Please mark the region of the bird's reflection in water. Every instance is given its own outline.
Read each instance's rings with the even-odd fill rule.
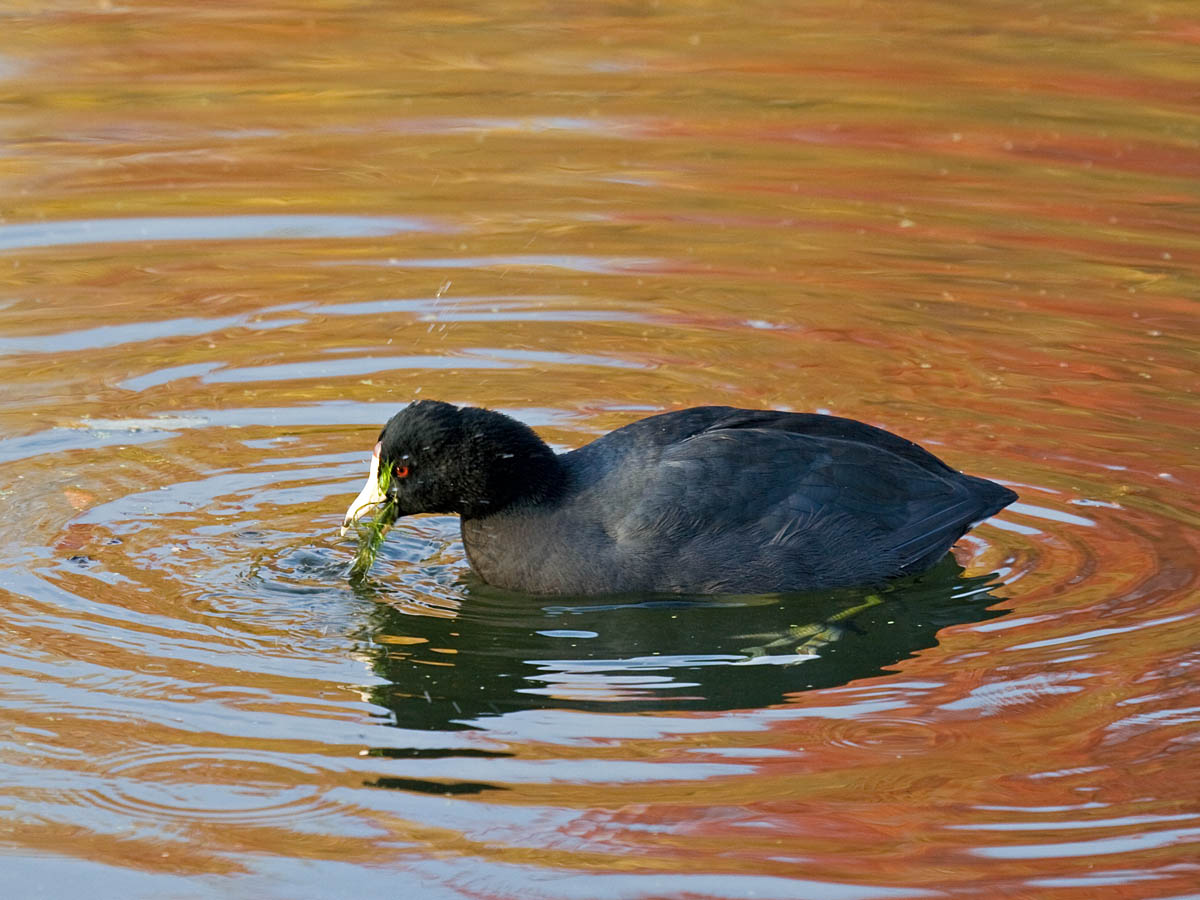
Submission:
[[[692,597],[649,595],[591,598],[549,598],[505,593],[470,581],[457,608],[417,606],[362,585],[360,591],[377,601],[370,624],[375,671],[389,683],[370,689],[373,702],[390,710],[399,727],[430,730],[487,729],[490,718],[528,709],[567,709],[611,712],[749,709],[777,704],[792,692],[835,686],[877,674],[937,642],[938,630],[950,625],[986,620],[1004,614],[993,609],[993,576],[966,576],[949,554],[930,572],[876,589],[747,597]]]

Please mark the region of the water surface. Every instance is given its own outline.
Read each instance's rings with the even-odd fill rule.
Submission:
[[[5,896],[194,897],[666,898],[1189,897],[1200,895],[1200,612],[1196,297],[1200,295],[1200,36],[1193,3],[570,5],[193,4],[172,2],[9,7],[0,44],[0,629],[0,885]],[[968,536],[934,572],[881,590],[761,597],[530,598],[496,591],[470,578],[453,518],[403,521],[364,584],[346,579],[353,545],[336,531],[383,420],[415,396],[492,406],[523,418],[564,449],[652,412],[710,403],[826,411],[888,427],[1020,492],[1021,501]]]

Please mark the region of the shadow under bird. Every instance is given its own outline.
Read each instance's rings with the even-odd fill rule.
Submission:
[[[557,455],[525,424],[496,411],[421,399],[404,408],[387,422],[374,449],[368,481],[345,515],[342,534],[357,520],[370,515],[376,541],[399,516],[422,513],[458,514],[469,565],[482,580],[502,588],[537,594],[596,594],[632,592],[755,593],[803,591],[872,584],[930,569],[969,528],[1013,502],[1018,495],[997,483],[958,472],[921,447],[888,431],[849,419],[826,415],[710,406],[654,415],[616,430],[576,450]]]

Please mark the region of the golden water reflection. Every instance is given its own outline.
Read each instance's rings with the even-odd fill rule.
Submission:
[[[1,835],[6,893],[82,892],[123,897],[383,895],[416,878],[427,895],[652,897],[1169,896],[1195,893],[1200,826],[1195,801],[1197,570],[1195,297],[1200,293],[1198,59],[1192,3],[916,4],[360,7],[337,4],[102,4],[7,10],[0,56],[0,546]],[[931,577],[881,593],[822,597],[531,602],[471,582],[452,519],[422,517],[395,530],[366,588],[346,583],[350,546],[335,531],[381,422],[414,395],[497,406],[568,448],[655,410],[711,403],[830,411],[894,428],[969,471],[1017,486],[1023,501],[969,536]]]

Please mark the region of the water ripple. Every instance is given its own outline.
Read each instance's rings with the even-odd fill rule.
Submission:
[[[291,824],[326,813],[335,814],[338,808],[313,781],[322,770],[288,754],[244,750],[169,746],[132,747],[95,762],[103,780],[82,795],[93,805],[126,816],[138,818],[150,817],[163,821],[211,821],[260,825]]]
[[[0,225],[0,251],[21,249],[106,243],[203,240],[224,241],[265,239],[286,240],[303,240],[331,238],[383,237],[412,232],[452,232],[448,226],[421,219],[390,216],[287,214],[244,215],[94,219]]]

